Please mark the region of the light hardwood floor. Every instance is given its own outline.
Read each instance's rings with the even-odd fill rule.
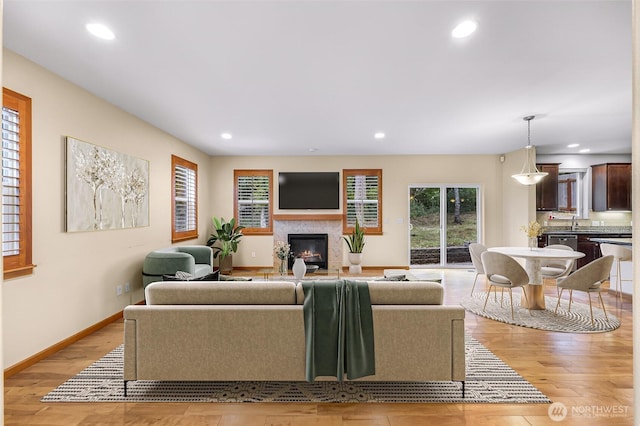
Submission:
[[[5,425],[125,425],[210,425],[227,426],[280,425],[383,426],[446,425],[546,425],[633,424],[632,401],[633,396],[632,373],[632,331],[631,304],[628,300],[621,302],[612,294],[604,296],[608,312],[619,317],[623,323],[620,329],[609,333],[587,334],[556,333],[511,326],[466,313],[466,330],[550,398],[567,406],[569,413],[564,422],[553,422],[547,415],[549,404],[317,404],[143,403],[41,403],[39,398],[122,343],[122,321],[115,322],[46,359],[5,380]],[[468,270],[442,270],[446,304],[456,304],[470,291],[474,273]],[[547,284],[544,292],[555,296],[555,286]],[[607,416],[613,409],[619,417]],[[584,297],[579,296],[576,300],[586,302]],[[367,272],[376,276],[376,270]]]

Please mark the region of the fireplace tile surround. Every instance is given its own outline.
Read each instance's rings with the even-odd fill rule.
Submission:
[[[327,263],[330,270],[342,268],[343,251],[342,232],[342,218],[339,214],[334,217],[323,217],[319,219],[310,214],[308,219],[299,215],[292,218],[283,217],[279,218],[274,216],[273,229],[273,235],[274,241],[288,241],[288,234],[327,234],[328,238],[328,254]],[[274,256],[274,268],[278,267]]]

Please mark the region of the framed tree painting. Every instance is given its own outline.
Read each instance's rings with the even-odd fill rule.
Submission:
[[[148,161],[111,150],[67,136],[66,141],[66,231],[73,232],[145,227],[149,225],[149,202],[148,198],[149,176],[149,165]]]

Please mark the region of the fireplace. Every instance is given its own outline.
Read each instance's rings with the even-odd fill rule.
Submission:
[[[293,257],[289,259],[289,268],[291,268],[296,257],[301,257],[307,265],[316,265],[321,269],[327,269],[328,267],[327,261],[328,255],[328,234],[289,234],[288,239]]]

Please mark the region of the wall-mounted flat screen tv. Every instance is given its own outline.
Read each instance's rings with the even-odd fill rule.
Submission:
[[[339,209],[340,182],[339,172],[280,172],[278,180],[279,185],[279,209]]]

